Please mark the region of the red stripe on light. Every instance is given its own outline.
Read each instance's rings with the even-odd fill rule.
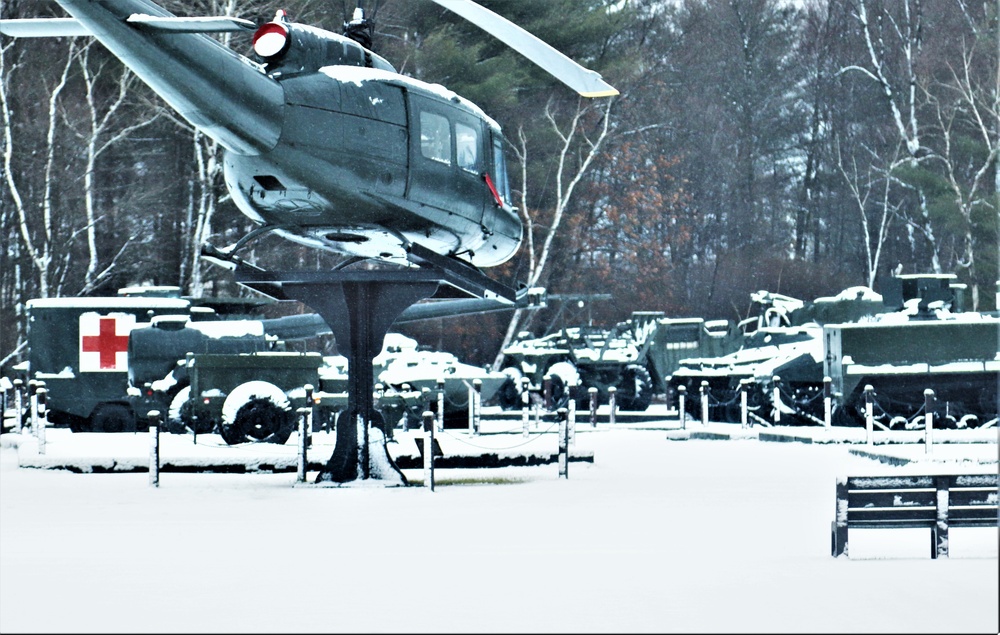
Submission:
[[[503,207],[503,203],[501,198],[489,174],[487,173],[483,173],[483,177],[487,185],[495,200],[498,207]]]

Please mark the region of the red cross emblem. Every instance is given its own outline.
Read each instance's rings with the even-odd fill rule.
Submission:
[[[98,316],[94,314],[83,314],[80,319],[80,370],[84,372],[91,371],[127,371],[127,353],[129,333],[135,324],[134,316]]]

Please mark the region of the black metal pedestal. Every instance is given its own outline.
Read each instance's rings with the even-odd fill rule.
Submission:
[[[335,449],[325,468],[315,481],[343,483],[362,478],[396,479],[405,484],[405,477],[392,460],[383,442],[379,451],[382,455],[374,463],[369,453],[369,430],[372,425],[380,426],[381,418],[374,408],[373,389],[374,385],[373,358],[380,353],[386,333],[399,315],[416,302],[433,296],[442,282],[482,296],[485,290],[472,285],[457,284],[449,273],[432,267],[416,269],[313,272],[269,272],[251,266],[237,265],[234,275],[237,282],[279,300],[297,300],[317,311],[333,332],[341,352],[346,349],[348,361],[348,408],[337,417]],[[394,473],[390,475],[371,468],[373,464],[380,466],[391,465]]]

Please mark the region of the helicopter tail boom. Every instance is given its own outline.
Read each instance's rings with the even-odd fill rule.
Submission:
[[[188,121],[227,148],[240,154],[255,155],[274,148],[280,136],[284,98],[281,86],[265,75],[258,66],[205,34],[211,32],[254,29],[253,23],[235,18],[178,18],[149,0],[108,0],[98,3],[87,0],[57,0],[73,19],[60,19],[47,28],[45,20],[3,21],[0,32],[21,36],[66,35],[91,34]]]

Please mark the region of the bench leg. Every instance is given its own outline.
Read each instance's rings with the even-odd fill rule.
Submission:
[[[936,523],[932,530],[932,558],[943,557],[948,557],[949,510],[950,500],[949,486],[947,477],[937,476],[936,481]]]
[[[949,558],[949,528],[947,522],[938,521],[931,529],[931,554],[932,560],[940,557]]]
[[[831,524],[832,550],[832,556],[837,557],[844,555],[848,555],[848,530],[846,524],[838,524],[835,520]]]

